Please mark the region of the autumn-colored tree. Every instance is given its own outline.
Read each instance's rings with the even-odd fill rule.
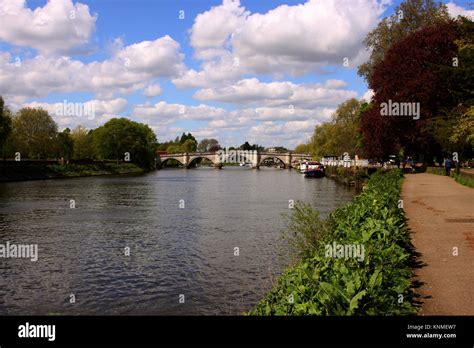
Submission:
[[[444,111],[452,109],[456,104],[456,100],[451,93],[453,86],[461,82],[447,81],[442,72],[442,68],[453,68],[453,59],[458,55],[458,47],[455,42],[461,37],[459,27],[455,21],[447,21],[419,30],[397,43],[386,53],[384,58],[374,69],[369,81],[369,85],[375,92],[373,106],[363,114],[361,125],[365,148],[369,157],[381,159],[391,154],[396,154],[401,150],[410,155],[420,155],[426,159],[440,153],[440,146],[430,128],[432,119]],[[419,120],[416,115],[400,116],[383,116],[382,110],[383,106],[390,102],[399,104],[404,103],[414,103],[420,106]]]
[[[370,58],[367,62],[359,66],[358,71],[359,75],[365,77],[367,81],[370,80],[371,76],[376,65],[382,61],[386,53],[392,46],[406,37],[424,27],[440,22],[448,21],[449,17],[446,6],[439,2],[432,0],[406,0],[396,7],[392,15],[381,20],[375,29],[368,34],[364,41],[367,48],[371,53]]]

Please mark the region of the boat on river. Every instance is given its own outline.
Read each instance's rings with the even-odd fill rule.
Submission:
[[[325,172],[324,165],[319,162],[307,162],[307,165],[306,170],[304,174],[306,179],[307,178],[320,178],[325,176]]]

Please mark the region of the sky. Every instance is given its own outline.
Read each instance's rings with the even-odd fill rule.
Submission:
[[[0,0],[0,93],[13,111],[26,106],[45,108],[55,120],[61,130],[81,125],[87,128],[96,128],[114,117],[124,117],[150,125],[161,142],[172,140],[183,132],[190,132],[198,139],[217,138],[222,146],[238,146],[246,141],[264,146],[284,146],[291,148],[310,139],[314,126],[329,120],[337,105],[350,98],[369,99],[371,94],[364,79],[357,75],[357,67],[370,56],[362,41],[381,19],[391,14],[400,0],[220,0],[45,0],[41,1]],[[474,10],[467,0],[445,1],[451,16],[464,15],[474,18]],[[84,114],[88,106],[92,113]]]

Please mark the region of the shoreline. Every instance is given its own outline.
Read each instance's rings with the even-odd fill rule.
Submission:
[[[299,205],[296,209],[291,222],[290,243],[295,246],[298,255],[296,264],[288,266],[278,278],[271,290],[245,314],[250,315],[321,315],[325,316],[340,315],[410,315],[417,314],[417,307],[413,300],[412,277],[413,269],[411,265],[412,256],[411,240],[404,213],[399,204],[403,176],[400,170],[378,171],[370,176],[366,187],[348,204],[332,211],[328,219],[321,219],[318,212],[308,205]],[[336,256],[328,254],[327,245],[338,245]]]
[[[61,179],[100,176],[128,175],[133,174],[143,174],[147,171],[131,163],[121,164],[99,162],[90,164],[62,164],[28,163],[14,164],[10,163],[6,164],[0,162],[0,183],[18,182],[57,179]]]

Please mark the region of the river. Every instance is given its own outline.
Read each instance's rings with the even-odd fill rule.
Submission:
[[[263,168],[259,170],[237,167],[227,167],[222,170],[208,168],[163,170],[137,176],[99,177],[0,183],[0,244],[38,244],[38,258],[36,262],[23,258],[0,258],[0,315],[206,315],[235,315],[250,309],[265,293],[290,261],[281,234],[285,221],[282,214],[290,212],[289,200],[309,202],[325,216],[336,207],[351,201],[354,191],[327,179],[307,179],[293,170]]]

